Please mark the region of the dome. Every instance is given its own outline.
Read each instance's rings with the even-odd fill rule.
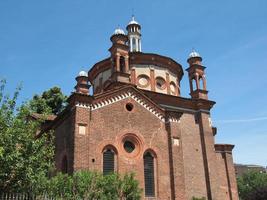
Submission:
[[[139,24],[134,18],[134,16],[132,16],[132,20],[127,24],[130,25],[134,24],[139,25]]]
[[[116,30],[115,28],[114,35],[116,35],[120,34],[125,35],[125,33],[121,28],[117,28]]]
[[[201,57],[199,53],[194,50],[189,54],[189,58],[197,57]]]
[[[87,77],[87,72],[84,71],[80,71],[78,75],[79,76],[83,76]]]

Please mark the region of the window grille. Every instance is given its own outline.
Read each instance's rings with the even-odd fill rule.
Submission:
[[[155,196],[155,191],[154,174],[154,159],[152,155],[149,152],[145,154],[143,158],[144,160],[144,170],[145,188],[145,196],[149,196],[147,197],[153,196],[151,197]]]
[[[115,172],[114,171],[114,152],[111,150],[110,149],[106,150],[103,154],[103,174],[105,175],[111,173]]]

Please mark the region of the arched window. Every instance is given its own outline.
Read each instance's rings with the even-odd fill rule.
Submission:
[[[68,173],[68,163],[67,156],[65,155],[62,160],[61,167],[61,172],[64,173]]]
[[[125,60],[123,56],[121,56],[120,59],[120,72],[125,72]]]
[[[148,152],[143,156],[144,162],[144,173],[145,191],[145,196],[150,197],[154,197],[155,195],[155,189],[154,172],[154,157],[150,154],[152,153]]]
[[[115,158],[114,160],[115,155],[114,157],[114,152],[110,149],[108,149],[104,151],[103,154],[103,174],[105,175],[111,173],[115,172],[114,171],[114,164]]]

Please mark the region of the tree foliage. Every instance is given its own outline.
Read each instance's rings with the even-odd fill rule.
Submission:
[[[20,87],[17,88],[12,98],[4,94],[5,81],[2,80],[0,86],[0,192],[24,191],[29,190],[41,176],[46,176],[53,163],[53,158],[54,150],[53,143],[47,139],[52,139],[52,137],[46,137],[50,134],[43,134],[38,140],[35,138],[36,134],[40,127],[41,120],[36,121],[28,120],[28,116],[31,114],[29,104],[25,103],[16,109],[16,101],[20,91]]]
[[[123,176],[116,174],[103,175],[102,173],[86,171],[78,171],[71,176],[66,174],[58,173],[57,175],[50,179],[39,181],[41,183],[37,189],[36,193],[46,191],[48,194],[50,196],[57,199],[64,199],[71,200],[77,199],[100,200],[139,200],[141,197],[141,190],[138,186],[138,181],[134,179],[134,174],[126,174]]]
[[[33,108],[33,102],[25,103],[18,107],[15,106],[20,89],[18,86],[12,98],[4,94],[5,81],[1,81],[0,86],[0,193],[4,193],[9,192],[13,193],[24,192],[29,192],[32,194],[48,194],[55,199],[75,199],[110,200],[114,199],[133,200],[139,200],[141,197],[141,190],[138,185],[138,181],[134,179],[134,174],[126,174],[123,176],[116,174],[112,174],[104,176],[102,173],[83,171],[76,172],[72,175],[59,173],[52,178],[48,176],[50,171],[54,169],[54,146],[52,132],[43,134],[36,139],[36,133],[40,130],[40,126],[46,117],[46,112],[50,112],[47,107],[48,103],[44,103],[44,101],[39,99],[38,106]],[[36,120],[30,120],[29,116],[37,107],[43,109],[44,119]],[[51,103],[50,106],[56,105],[59,103]]]
[[[240,198],[243,200],[266,200],[267,198],[267,173],[263,173],[255,171],[251,171],[249,172],[244,174],[240,177],[237,178],[238,189]]]
[[[56,115],[62,111],[65,107],[67,103],[66,104],[67,97],[68,96],[64,95],[59,87],[53,87],[48,90],[43,92],[42,95],[34,95],[32,100],[30,102],[30,106],[33,111],[40,114],[47,113],[55,114]]]

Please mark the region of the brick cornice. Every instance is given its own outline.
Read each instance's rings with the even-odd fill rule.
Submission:
[[[108,69],[112,67],[111,57],[109,57],[105,59],[98,62],[99,63],[94,64],[92,68],[89,70],[88,74],[88,78],[91,83],[99,73]]]
[[[155,92],[146,90],[142,90],[145,94],[146,95],[156,103],[160,105],[165,105],[170,107],[174,107],[192,110],[196,111],[200,110],[204,110],[209,111],[213,107],[216,102],[208,100],[202,99],[195,99],[180,97]]]
[[[215,144],[214,147],[215,147],[215,151],[219,153],[232,153],[232,151],[234,147],[234,145],[230,144]]]

